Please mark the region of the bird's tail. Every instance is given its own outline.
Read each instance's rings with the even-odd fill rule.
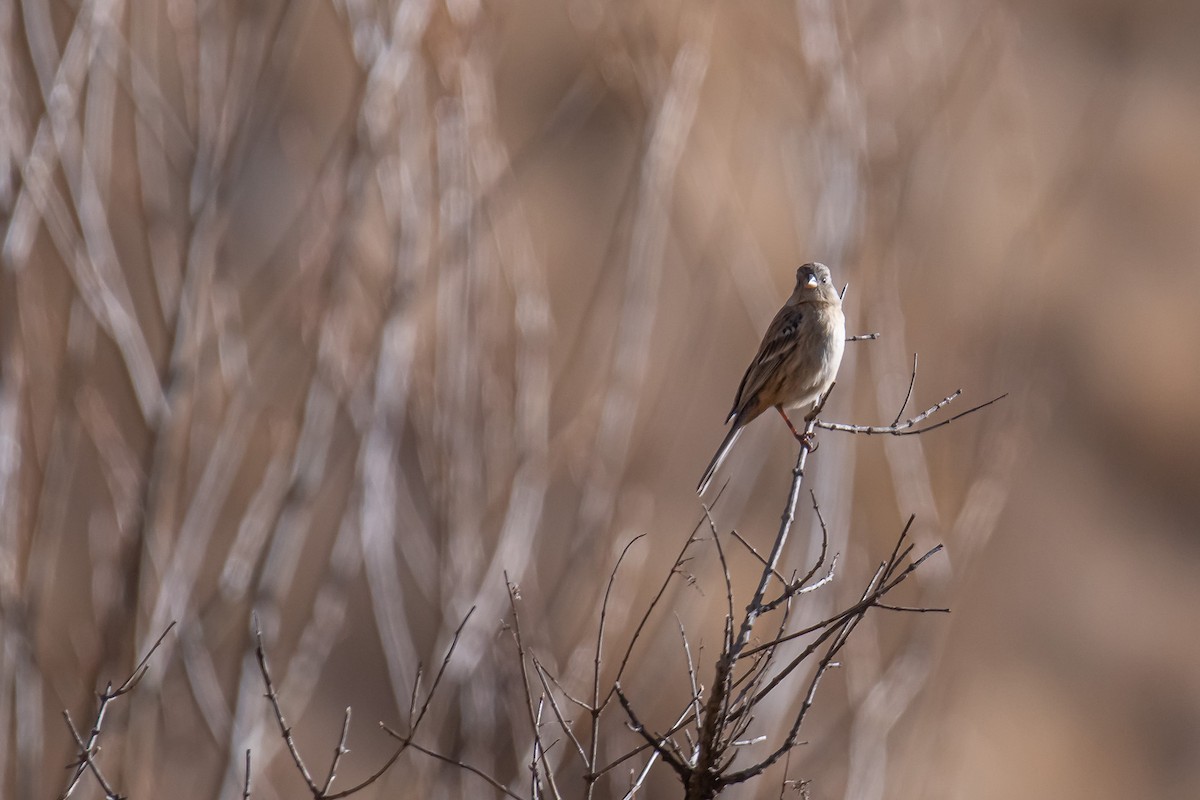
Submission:
[[[735,418],[731,429],[721,444],[705,472],[697,488],[697,495],[703,495],[717,470],[740,435],[744,427],[739,420]]]

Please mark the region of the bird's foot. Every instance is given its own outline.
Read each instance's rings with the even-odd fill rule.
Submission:
[[[791,421],[782,407],[776,406],[777,410],[785,422],[790,432],[800,445],[814,453],[818,446],[813,432],[809,431],[802,432],[798,431]]]

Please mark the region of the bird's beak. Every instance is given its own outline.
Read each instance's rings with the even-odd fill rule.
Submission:
[[[807,277],[804,284],[805,288],[810,289],[817,287],[819,285],[819,281],[818,277],[814,273],[810,273]]]

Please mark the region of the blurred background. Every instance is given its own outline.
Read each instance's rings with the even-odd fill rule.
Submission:
[[[919,352],[912,411],[963,388],[958,410],[1007,392],[1003,402],[922,437],[870,438],[824,432],[808,478],[840,557],[834,582],[796,609],[797,627],[854,600],[911,513],[919,546],[946,543],[896,601],[952,607],[951,615],[870,615],[827,680],[792,758],[728,797],[776,797],[786,776],[818,798],[1192,798],[1200,796],[1200,405],[1200,268],[1200,5],[1186,1],[610,3],[601,0],[189,2],[0,2],[0,795],[54,797],[66,786],[74,746],[60,712],[87,726],[104,681],[120,681],[171,620],[178,621],[141,684],[106,715],[99,760],[118,790],[132,797],[241,797],[245,749],[252,749],[254,797],[297,797],[306,791],[279,740],[252,654],[251,611],[257,612],[286,713],[316,770],[325,768],[347,705],[355,710],[338,787],[369,777],[393,749],[376,724],[403,725],[420,663],[435,669],[466,612],[475,607],[420,737],[526,793],[530,742],[503,576],[518,585],[527,645],[570,689],[587,692],[601,593],[619,553],[636,536],[615,583],[605,648],[617,655],[703,511],[694,493],[745,365],[803,261],[823,260],[845,284],[849,331],[882,337],[850,345],[825,419],[883,425],[895,418]],[[702,682],[709,680],[726,601],[710,546],[671,587],[639,642],[623,684],[648,723],[665,730],[689,695],[676,619],[687,630]],[[750,428],[724,470],[715,526],[767,547],[784,503],[796,445],[768,414]],[[360,797],[487,797],[479,780],[409,753]],[[820,542],[807,498],[785,564],[803,571]],[[615,757],[635,742],[615,708],[607,714],[602,752]],[[752,587],[754,559],[729,549],[740,603]],[[663,771],[642,794],[676,797],[674,777]],[[621,798],[630,776],[618,768],[599,788]],[[793,708],[781,707],[759,732],[776,738]],[[101,796],[89,777],[74,796]]]

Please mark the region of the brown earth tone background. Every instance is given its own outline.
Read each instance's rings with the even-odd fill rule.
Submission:
[[[883,337],[850,345],[826,419],[883,424],[895,417],[919,353],[913,412],[962,387],[959,410],[1007,392],[1003,402],[919,438],[820,436],[809,480],[840,558],[834,581],[795,610],[796,627],[853,601],[911,513],[919,546],[946,543],[896,602],[952,607],[951,615],[869,615],[822,689],[793,758],[728,797],[778,797],[785,776],[817,798],[1195,798],[1200,793],[1200,98],[1200,6],[1187,2],[557,2],[147,2],[0,3],[0,795],[55,797],[67,786],[74,747],[61,711],[86,728],[105,680],[121,680],[172,619],[177,622],[140,685],[109,708],[97,761],[120,792],[134,798],[241,797],[245,750],[251,749],[254,798],[306,796],[268,708],[252,651],[251,612],[257,612],[285,710],[314,769],[325,769],[348,705],[355,709],[338,787],[369,777],[393,749],[375,723],[404,724],[419,662],[424,692],[462,617],[475,607],[421,732],[423,743],[478,766],[527,797],[530,742],[503,576],[518,584],[527,644],[571,688],[586,690],[602,591],[619,553],[639,533],[616,580],[605,647],[618,654],[702,510],[693,492],[743,369],[802,261],[822,260],[846,283],[849,328]],[[670,591],[638,643],[624,686],[647,720],[666,729],[690,694],[676,618],[707,681],[726,612],[718,561],[708,547]],[[734,450],[714,525],[765,547],[782,509],[796,447],[779,422],[764,416]],[[477,778],[409,752],[360,797],[489,797]],[[805,503],[786,571],[809,564],[819,536]],[[615,707],[606,718],[602,751],[614,758],[636,742]],[[743,603],[756,564],[743,548],[730,559],[735,591]],[[577,797],[579,767],[559,742],[566,794]],[[622,797],[630,774],[619,769],[599,784],[603,796]],[[641,794],[678,796],[666,769]],[[791,709],[780,707],[759,732],[776,738]],[[72,796],[102,796],[89,775]]]

